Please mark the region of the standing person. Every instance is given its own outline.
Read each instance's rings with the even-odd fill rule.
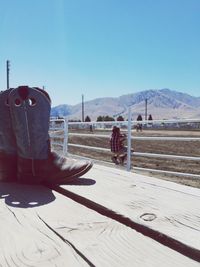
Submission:
[[[137,133],[138,131],[142,132],[142,123],[139,122],[142,121],[142,117],[140,113],[137,118],[138,124],[137,122],[136,129]]]
[[[112,130],[112,134],[110,140],[110,148],[113,155],[111,158],[114,163],[118,165],[119,164],[123,165],[125,160],[127,156],[126,151],[127,153],[127,149],[124,145],[124,143],[126,136],[125,134],[121,134],[120,132],[120,128],[115,126],[114,126]]]

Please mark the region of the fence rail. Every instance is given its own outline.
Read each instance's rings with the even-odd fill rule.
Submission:
[[[154,137],[149,136],[143,137],[131,136],[131,139],[134,140],[146,140],[163,141],[200,141],[200,138],[196,137],[163,137],[158,137],[154,136]],[[110,138],[110,135],[102,134],[104,135],[98,134],[91,134],[69,133],[69,136],[77,136],[82,137],[80,136],[89,137],[95,137],[106,138]]]
[[[57,138],[57,139],[61,138],[65,141],[61,142],[52,142],[53,145],[63,146],[63,152],[65,155],[68,151],[68,146],[101,151],[108,152],[111,150],[106,148],[101,147],[87,146],[85,145],[68,143],[68,136],[89,137],[107,138],[107,139],[111,136],[107,134],[81,133],[69,133],[68,128],[72,126],[82,126],[92,125],[96,127],[100,127],[109,126],[111,127],[115,125],[120,126],[126,126],[127,128],[127,162],[127,170],[129,171],[131,168],[131,156],[146,157],[166,159],[182,160],[195,161],[200,161],[200,157],[195,157],[184,155],[185,156],[166,154],[147,153],[139,152],[131,152],[131,142],[135,140],[139,140],[168,141],[181,141],[183,142],[200,141],[200,137],[186,137],[152,136],[132,136],[131,133],[132,128],[139,122],[137,121],[131,121],[130,117],[130,110],[129,113],[129,117],[128,121],[119,122],[114,121],[104,122],[68,122],[66,118],[60,119],[52,118],[49,122],[54,124],[54,127],[51,127],[51,131],[50,135],[52,139]],[[179,123],[177,124],[186,123],[200,123],[200,119],[186,119],[184,120],[152,120],[150,123],[154,125],[157,124],[166,124]],[[148,171],[173,174],[183,176],[188,176],[192,177],[200,178],[200,175],[178,172],[167,171],[151,169],[147,168],[133,167],[133,169],[142,170],[146,170]],[[142,121],[138,123],[149,125],[149,121]]]

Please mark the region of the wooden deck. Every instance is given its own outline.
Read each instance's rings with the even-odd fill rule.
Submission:
[[[1,220],[0,243],[0,266],[4,267],[45,266],[55,266],[59,267],[68,266],[121,266],[152,267],[162,266],[171,267],[179,267],[200,266],[200,189],[193,188],[154,178],[124,171],[117,169],[95,165],[87,174],[70,184],[52,188],[41,186],[32,186],[4,183],[0,183],[0,212]]]

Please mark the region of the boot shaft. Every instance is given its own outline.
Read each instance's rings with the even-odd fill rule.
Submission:
[[[10,111],[8,98],[10,93],[12,89],[10,89],[0,92],[0,181],[4,181],[9,182],[18,180],[17,179],[17,155],[16,140],[13,131]]]
[[[9,95],[9,102],[11,114],[13,128],[16,138],[17,148],[17,152],[18,156],[27,159],[47,159],[49,151],[49,137],[48,133],[49,129],[49,122],[51,106],[50,98],[49,98],[47,93],[40,89],[32,88],[25,86],[21,86],[17,88],[12,90]]]
[[[9,103],[9,96],[12,89],[10,89],[0,92],[0,151],[2,151],[7,154],[16,155],[17,152],[16,147],[16,139],[14,134],[12,125],[11,118]]]

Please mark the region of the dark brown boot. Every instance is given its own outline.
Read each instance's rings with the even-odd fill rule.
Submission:
[[[36,184],[45,182],[57,184],[66,183],[77,177],[79,177],[88,171],[92,166],[91,162],[83,160],[77,160],[59,156],[55,153],[50,151],[50,147],[49,134],[48,136],[51,105],[50,98],[46,92],[38,88],[31,88],[27,86],[21,86],[12,91],[9,97],[12,121],[17,143],[18,165],[18,180],[23,183],[34,183]]]
[[[29,159],[24,159],[20,157],[18,160],[18,179],[23,183],[43,183],[43,182],[55,184],[64,184],[71,181],[76,178],[81,176],[91,169],[92,165],[91,161],[77,160],[73,159],[59,156],[54,152],[50,152],[48,159],[44,160],[38,160],[36,159],[33,161]]]
[[[10,114],[9,101],[8,102],[9,95],[12,89],[10,89],[0,92],[0,181],[4,181],[8,182],[13,181],[17,181],[17,159],[16,142],[12,126],[11,118]]]

